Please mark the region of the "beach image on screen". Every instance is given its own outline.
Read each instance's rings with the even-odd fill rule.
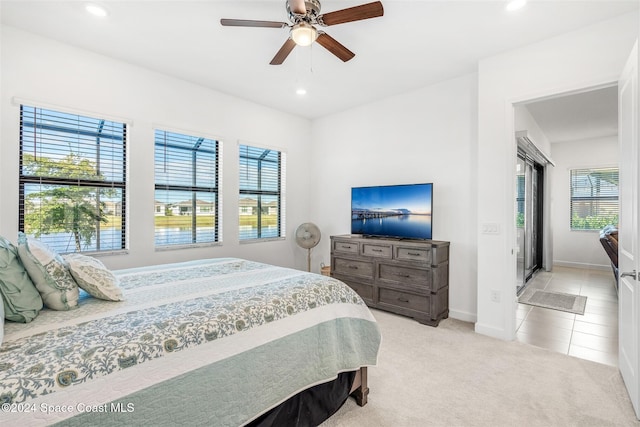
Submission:
[[[352,234],[358,234],[409,238],[432,239],[432,184],[415,184],[411,185],[379,186],[375,187],[358,187],[352,188],[352,209],[351,230]]]

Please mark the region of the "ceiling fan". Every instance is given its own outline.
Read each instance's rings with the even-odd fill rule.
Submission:
[[[322,30],[319,30],[316,26],[324,27],[344,23],[367,19],[382,16],[384,12],[382,3],[378,1],[331,12],[324,14],[320,14],[321,5],[319,0],[285,0],[289,23],[285,22],[236,19],[221,19],[220,24],[226,26],[281,28],[289,27],[290,31],[290,36],[271,61],[271,65],[281,65],[296,45],[305,46],[311,45],[315,41],[344,62],[353,58],[355,54]]]

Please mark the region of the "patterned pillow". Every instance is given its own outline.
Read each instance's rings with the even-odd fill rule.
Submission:
[[[87,292],[94,297],[105,300],[114,301],[120,301],[124,300],[121,289],[118,287],[119,281],[115,275],[105,267],[103,263],[95,258],[80,254],[74,253],[65,255],[63,258],[67,262],[72,275],[79,287]]]
[[[68,310],[78,307],[79,290],[64,261],[60,255],[43,243],[31,238],[20,232],[18,238],[18,251],[21,261],[39,292],[45,305],[54,310]]]

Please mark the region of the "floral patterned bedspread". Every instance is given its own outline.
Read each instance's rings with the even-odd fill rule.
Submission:
[[[6,323],[5,338],[0,350],[0,403],[17,404],[79,385],[142,364],[153,363],[171,353],[182,352],[194,347],[210,345],[224,338],[301,313],[334,304],[365,305],[356,293],[340,282],[331,278],[234,258],[223,258],[117,271],[125,297],[123,302],[107,302],[84,296],[77,310],[64,312],[45,310],[30,324]]]

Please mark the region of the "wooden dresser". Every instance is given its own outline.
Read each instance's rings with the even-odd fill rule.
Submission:
[[[437,326],[441,320],[448,317],[448,276],[449,242],[443,241],[364,237],[360,235],[331,236],[331,276],[346,283],[360,295],[368,306],[412,317],[421,323],[433,326]]]

